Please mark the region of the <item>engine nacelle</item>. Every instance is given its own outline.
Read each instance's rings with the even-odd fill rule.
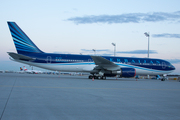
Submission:
[[[136,75],[136,70],[133,68],[121,68],[121,70],[117,71],[107,71],[103,72],[98,70],[93,70],[92,69],[91,74],[98,74],[96,75],[102,76],[113,77],[117,75],[120,77],[135,77]]]
[[[121,73],[120,77],[135,77],[136,75],[136,70],[133,68],[121,68]]]
[[[112,74],[121,75],[122,72],[120,71],[112,71]]]

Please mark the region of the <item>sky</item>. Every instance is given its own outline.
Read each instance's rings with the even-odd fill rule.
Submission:
[[[0,34],[0,70],[13,70],[17,71],[23,64],[11,61],[8,56],[7,52],[16,52],[16,50],[6,21],[15,21],[18,25],[42,51],[50,53],[61,53],[76,54],[91,55],[95,53],[91,50],[95,48],[97,56],[98,55],[114,56],[114,47],[111,43],[116,43],[116,56],[131,57],[139,57],[143,58],[147,57],[148,43],[148,38],[143,34],[148,31],[150,35],[150,58],[157,58],[166,60],[172,63],[176,68],[173,74],[180,74],[180,16],[180,0],[153,0],[149,1],[139,0],[125,0],[127,1],[119,0],[75,0],[77,1],[69,0],[25,0],[1,0],[0,9]],[[26,65],[27,69],[30,66]]]

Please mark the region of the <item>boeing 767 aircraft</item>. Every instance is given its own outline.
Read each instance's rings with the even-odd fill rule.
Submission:
[[[133,77],[136,75],[161,75],[170,73],[175,70],[175,68],[172,64],[167,61],[159,59],[143,58],[122,57],[104,56],[81,55],[73,54],[64,54],[46,53],[40,50],[31,40],[20,28],[15,22],[7,22],[17,51],[17,53],[9,52],[7,53],[11,56],[10,58],[11,60],[30,65],[50,70],[58,71],[71,72],[88,72],[90,73],[89,78],[92,79],[93,77],[99,79],[106,79],[106,77],[119,75],[121,77]]]

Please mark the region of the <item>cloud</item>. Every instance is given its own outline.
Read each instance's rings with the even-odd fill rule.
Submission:
[[[68,51],[61,52],[55,51],[52,53],[59,54],[73,54],[70,52],[66,52]]]
[[[146,54],[149,52],[146,50],[134,50],[132,51],[116,51],[116,53],[127,54]],[[101,54],[102,55],[114,55],[114,51],[112,51],[108,49],[103,49],[99,50],[96,50],[96,54],[98,52],[106,52]],[[91,52],[91,53],[95,51],[87,49],[86,49],[80,49],[84,52]],[[152,54],[157,54],[158,52],[154,50],[150,50],[149,53]]]
[[[180,34],[174,34],[165,33],[161,34],[153,34],[152,37],[157,38],[161,38],[159,37],[164,38],[180,38]]]
[[[107,53],[105,53],[98,56],[114,56],[114,52],[113,54],[108,53],[110,54]]]
[[[98,49],[100,50],[96,50],[96,52],[110,52],[110,50],[108,49]],[[92,50],[86,49],[81,49],[81,51],[86,52],[94,52],[92,48]]]
[[[131,51],[120,51],[116,53],[120,53],[123,54],[121,53],[128,54],[147,54],[148,52],[148,50],[135,50]],[[157,54],[158,52],[154,50],[149,50],[149,54]]]
[[[71,10],[78,11],[78,9],[76,8],[74,8]]]
[[[180,59],[167,59],[167,61],[171,62],[169,63],[175,64],[180,63]]]
[[[176,12],[169,13],[161,12],[145,13],[131,13],[116,15],[92,15],[80,17],[73,17],[66,20],[68,21],[72,21],[76,24],[84,24],[101,23],[113,24],[124,23],[135,23],[150,22],[171,21],[176,22],[180,21],[180,11],[176,11]]]

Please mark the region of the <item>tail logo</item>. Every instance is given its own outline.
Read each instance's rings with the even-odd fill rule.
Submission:
[[[30,39],[19,27],[15,22],[8,22],[8,25],[13,39],[17,52],[21,54],[32,53],[42,53],[42,52]]]

